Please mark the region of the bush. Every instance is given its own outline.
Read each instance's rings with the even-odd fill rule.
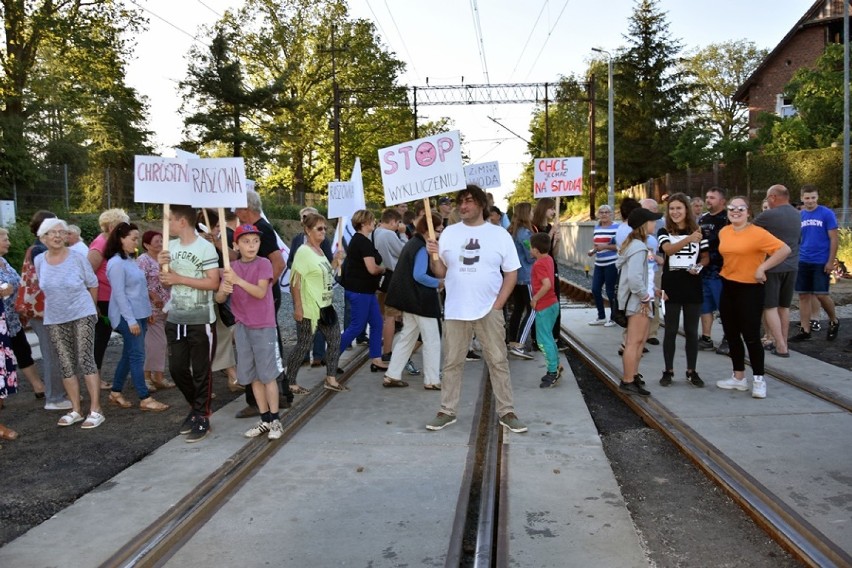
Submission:
[[[5,256],[5,258],[12,268],[19,272],[23,264],[23,261],[27,248],[33,244],[35,239],[29,228],[28,223],[20,222],[8,227],[10,242],[9,252]]]

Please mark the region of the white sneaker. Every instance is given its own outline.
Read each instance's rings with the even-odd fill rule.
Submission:
[[[736,379],[732,374],[731,378],[724,380],[720,380],[716,382],[716,387],[723,389],[731,390],[748,391],[748,381],[744,378],[740,380]]]
[[[606,325],[608,321],[604,318],[599,318],[601,319],[596,319],[589,322],[588,321],[588,325],[593,326],[597,326]]]
[[[276,419],[270,424],[269,431],[267,436],[269,440],[276,440],[282,437],[283,433],[283,429],[280,420]]]
[[[752,386],[752,398],[766,398],[766,383],[764,379],[756,376],[753,381]]]
[[[508,350],[508,354],[526,360],[530,360],[534,358],[531,354],[518,347],[510,347]]]
[[[269,424],[260,420],[256,425],[244,433],[244,436],[248,438],[253,438],[261,435],[270,431]]]
[[[617,325],[614,321],[610,320],[608,320],[604,325],[604,327],[613,327]]]
[[[72,403],[68,400],[63,400],[59,402],[49,402],[45,404],[44,409],[47,410],[68,410],[72,409]]]

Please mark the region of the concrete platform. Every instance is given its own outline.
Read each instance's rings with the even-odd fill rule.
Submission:
[[[747,392],[721,390],[714,385],[717,380],[730,377],[732,370],[730,358],[707,351],[699,351],[696,369],[707,385],[704,389],[694,388],[685,381],[685,356],[684,337],[678,336],[674,365],[674,383],[669,387],[661,387],[658,382],[664,366],[661,346],[648,346],[650,352],[643,357],[640,367],[653,398],[664,405],[760,483],[777,495],[787,505],[848,553],[852,554],[852,492],[852,454],[849,450],[849,441],[852,437],[852,414],[825,401],[773,378],[772,371],[783,365],[784,371],[809,380],[848,396],[852,393],[852,373],[792,351],[789,360],[766,355],[767,399],[755,399]],[[608,328],[586,325],[596,315],[593,309],[573,308],[562,310],[562,323],[589,348],[600,354],[617,369],[621,369],[621,360],[617,353],[623,329],[616,327]],[[751,381],[751,369],[746,367],[746,375]],[[713,330],[722,335],[718,325]],[[662,341],[663,329],[657,336]]]
[[[363,367],[348,383],[353,391],[338,395],[223,506],[168,564],[178,566],[265,566],[271,564],[294,566],[443,566],[453,524],[483,363],[467,363],[458,423],[434,433],[424,428],[440,407],[440,393],[423,390],[421,377],[407,377],[410,389],[386,389],[381,386],[382,375]],[[506,433],[510,551],[514,564],[533,566],[648,566],[647,561],[591,419],[568,366],[558,387],[545,390],[537,388],[545,366],[540,353],[534,361],[511,361],[517,413],[530,425],[529,434]],[[36,567],[66,564],[69,557],[79,566],[96,566],[176,502],[244,444],[242,434],[252,422],[232,418],[242,404],[239,400],[213,415],[211,438],[193,446],[178,438],[0,550],[0,566]],[[301,369],[299,384],[321,388],[322,369]]]

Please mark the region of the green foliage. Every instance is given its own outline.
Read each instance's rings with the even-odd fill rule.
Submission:
[[[793,200],[798,200],[801,186],[811,184],[817,187],[820,193],[819,203],[831,208],[842,207],[842,192],[841,188],[842,172],[842,150],[837,147],[812,150],[804,150],[785,153],[756,155],[751,157],[749,168],[750,184],[753,200],[762,199],[767,188],[774,184],[781,184],[790,189]]]
[[[83,214],[73,217],[69,222],[76,224],[81,228],[81,238],[86,244],[90,244],[92,240],[98,236],[101,232],[100,226],[98,222],[99,213],[97,214]],[[160,214],[163,213],[161,209]]]
[[[10,242],[9,252],[4,257],[14,269],[20,273],[26,251],[29,246],[33,244],[34,240],[34,236],[30,230],[28,223],[22,221],[8,227]]]
[[[838,231],[838,248],[836,257],[846,265],[847,270],[852,269],[852,229],[848,228],[840,228]]]

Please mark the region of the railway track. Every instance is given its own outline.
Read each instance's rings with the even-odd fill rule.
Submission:
[[[593,346],[585,342],[581,336],[563,327],[563,338],[570,344],[571,348],[609,389],[619,397],[648,424],[661,432],[684,454],[748,513],[755,522],[807,566],[852,566],[852,557],[837,543],[831,540],[805,517],[787,504],[782,498],[737,464],[735,460],[696,431],[674,411],[653,396],[647,398],[633,397],[622,393],[618,387],[621,377],[621,367],[606,358]],[[833,390],[795,374],[794,369],[778,369],[767,365],[767,370],[771,376],[818,399],[830,407],[826,412],[852,412],[849,398]],[[573,301],[589,303],[592,299],[589,291],[562,278],[561,287],[563,295]]]
[[[101,564],[101,568],[140,568],[166,565],[205,524],[217,514],[234,494],[243,486],[313,418],[327,405],[334,393],[320,388],[314,390],[281,419],[284,433],[280,440],[270,443],[264,436],[250,440],[178,502],[137,534]],[[451,534],[447,547],[445,565],[449,567],[506,565],[506,542],[498,548],[498,536],[507,537],[499,529],[500,461],[502,442],[502,429],[498,424],[486,366],[483,366],[483,375],[469,439],[469,448],[457,502]],[[343,384],[370,360],[365,351],[348,362],[338,380]]]

